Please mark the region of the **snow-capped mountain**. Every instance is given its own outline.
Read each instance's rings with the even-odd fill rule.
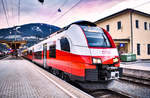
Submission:
[[[15,40],[20,41],[26,40],[27,42],[27,44],[26,44],[28,47],[33,45],[33,44],[37,43],[42,40],[48,36],[52,33],[57,31],[61,29],[60,28],[56,26],[46,24],[42,23],[30,23],[32,24],[27,24],[19,26],[17,26],[10,28],[4,29],[0,29],[0,40],[15,41]]]

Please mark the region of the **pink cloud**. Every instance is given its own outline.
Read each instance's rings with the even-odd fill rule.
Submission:
[[[82,2],[72,9],[62,17],[60,17],[62,15],[78,2],[79,2],[79,0],[67,0],[67,2],[63,5],[65,6],[60,6],[62,5],[64,1],[57,0],[53,1],[45,0],[45,1],[44,5],[42,5],[36,0],[27,1],[23,0],[21,3],[20,22],[19,24],[17,22],[18,17],[17,14],[17,10],[16,3],[12,6],[15,8],[14,11],[14,15],[13,17],[9,17],[9,22],[10,26],[18,25],[25,24],[34,22],[34,23],[38,22],[42,23],[46,23],[51,24],[53,20],[54,22],[52,23],[55,25],[61,26],[62,27],[74,21],[81,20],[94,20],[94,17],[100,14],[101,12],[102,14],[104,10],[110,8],[115,5],[125,0],[81,0],[81,1]],[[3,28],[8,27],[6,23],[4,13],[0,13],[0,20],[1,18],[0,24],[0,28]],[[57,9],[60,7],[62,11],[63,12],[58,12]],[[8,4],[10,8],[10,6],[12,4]],[[2,7],[0,7],[1,11],[2,9]],[[59,18],[59,17],[61,18],[57,20],[58,17]],[[11,13],[11,10],[8,11]],[[57,21],[54,21],[55,19]]]

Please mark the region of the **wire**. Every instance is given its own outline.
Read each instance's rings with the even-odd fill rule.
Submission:
[[[1,0],[4,12],[7,24],[9,26],[8,18],[6,10],[4,3],[4,2],[5,1]]]
[[[54,17],[58,12],[58,10],[54,11],[50,16],[50,17]],[[63,1],[65,2],[58,8],[61,8],[66,4],[68,0]],[[49,21],[51,18],[48,19],[48,20]]]
[[[63,4],[58,8],[60,8],[64,7],[64,6],[67,2],[69,0],[65,0]]]
[[[68,0],[65,0],[62,5],[58,8],[58,12],[61,12],[61,10],[64,6]]]
[[[68,0],[63,1],[65,2],[58,8],[61,8],[66,4]],[[55,16],[58,11],[55,11],[51,16],[52,17],[54,17],[54,14]],[[50,35],[52,33],[51,30],[51,25],[53,24],[50,24]],[[49,18],[48,22],[50,20]]]
[[[138,5],[132,8],[136,8],[144,5],[150,3],[150,1],[144,3],[139,5]]]
[[[9,10],[8,7],[7,0],[4,0],[5,10],[6,8],[6,13],[8,16],[9,17],[9,13],[8,15]],[[8,19],[9,19],[10,18],[8,18]]]
[[[59,17],[55,19],[52,23],[52,24],[57,21],[59,20],[66,14],[79,4],[81,1],[82,0],[78,0],[80,1],[78,2],[68,10],[63,14]]]
[[[6,8],[6,13],[8,18],[9,24],[10,26],[10,20],[11,22],[10,16],[11,18],[11,13],[8,12],[12,9],[7,5],[9,5],[8,0],[4,0],[5,10]],[[14,3],[10,4],[13,5],[13,4]],[[14,0],[10,0],[12,1]]]
[[[13,0],[11,0],[11,9],[12,13],[11,14],[11,18],[15,17],[14,16],[14,5],[13,7],[14,3]],[[15,24],[13,21],[12,23],[13,27]],[[12,20],[13,20],[13,19],[12,18]]]
[[[20,23],[20,0],[18,0],[18,26]]]

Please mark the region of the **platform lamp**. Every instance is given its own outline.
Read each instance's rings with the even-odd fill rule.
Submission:
[[[18,32],[21,32],[17,30],[22,27],[18,26],[17,26],[12,30],[15,30],[15,39],[14,43],[16,40],[16,32],[20,33]],[[16,48],[16,42],[15,44],[15,50]]]
[[[16,40],[16,32],[21,32],[17,30],[22,27],[17,26],[12,30],[16,31],[15,34],[15,42]]]

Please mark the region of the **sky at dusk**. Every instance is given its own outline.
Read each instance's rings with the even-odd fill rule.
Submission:
[[[42,4],[37,0],[20,0],[20,14],[18,14],[19,4],[19,0],[0,0],[0,29],[3,28],[12,27],[18,25],[26,24],[31,23],[45,23],[55,25],[61,27],[63,27],[75,21],[82,20],[95,21],[107,16],[124,9],[129,8],[133,8],[150,14],[149,5],[150,7],[150,0],[44,0],[44,3]],[[6,19],[6,18],[8,18],[8,25]],[[6,16],[5,13],[4,8],[6,11]],[[59,11],[57,10],[60,9]],[[19,15],[20,17],[17,16]],[[3,5],[4,3],[4,7]]]

